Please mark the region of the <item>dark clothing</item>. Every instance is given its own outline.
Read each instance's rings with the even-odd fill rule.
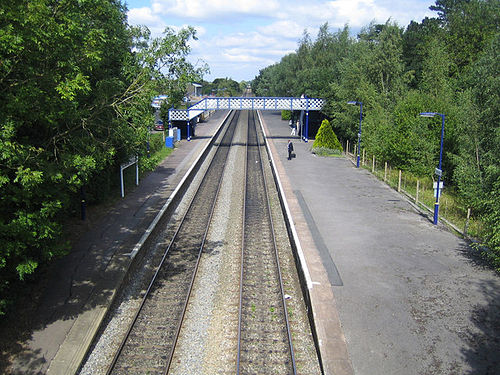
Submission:
[[[288,156],[288,160],[291,160],[294,149],[293,147],[293,143],[290,141],[289,141],[287,146]]]

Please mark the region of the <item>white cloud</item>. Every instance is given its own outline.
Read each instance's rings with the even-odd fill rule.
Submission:
[[[221,47],[243,46],[264,47],[271,45],[275,46],[275,44],[281,42],[277,38],[271,37],[267,37],[259,33],[253,32],[247,34],[243,33],[239,33],[218,38],[214,41],[214,45]]]
[[[318,26],[327,22],[333,27],[340,28],[347,24],[355,28],[364,26],[374,19],[381,22],[385,22],[390,16],[390,11],[383,6],[379,6],[375,0],[336,0],[332,1],[315,2],[307,4],[302,3],[296,7],[296,13],[300,15],[300,19],[303,24]]]
[[[142,8],[134,8],[129,10],[127,15],[129,24],[134,25],[144,25],[148,27],[152,34],[152,36],[159,36],[165,30],[166,24],[161,17],[157,15],[152,12],[151,8],[144,7]]]
[[[280,58],[285,55],[294,51],[295,50],[275,49],[270,48],[264,50],[260,49],[246,48],[231,48],[224,50],[225,54],[233,56],[241,55],[252,56],[271,56]]]
[[[392,0],[231,0],[150,0],[151,7],[143,7],[141,0],[128,0],[142,6],[137,8],[130,7],[129,16],[129,24],[143,24],[149,27],[154,36],[158,36],[167,25],[175,30],[187,25],[192,25],[197,31],[198,40],[189,42],[192,48],[191,61],[204,60],[209,64],[212,74],[205,79],[211,79],[222,76],[231,76],[237,80],[253,78],[261,68],[279,61],[281,57],[296,50],[305,28],[314,40],[320,26],[326,22],[335,30],[347,24],[355,35],[361,27],[368,26],[370,22],[385,23],[389,18],[404,27],[412,20],[419,22],[426,16],[435,16],[428,8],[435,0],[401,0],[396,2]]]
[[[242,62],[246,63],[251,62],[260,62],[264,59],[255,55],[245,55],[240,52],[236,53],[238,54],[233,54],[229,52],[226,52],[221,55],[226,59],[231,62]]]
[[[265,35],[277,37],[292,38],[299,39],[303,31],[303,27],[296,22],[292,20],[281,20],[271,24],[263,26],[257,28],[258,31]]]
[[[144,7],[142,8],[133,8],[128,11],[128,22],[133,25],[146,25],[150,28],[153,27],[157,27],[160,25],[165,25],[165,23],[159,15],[153,13],[151,8]]]
[[[153,0],[152,9],[155,13],[166,15],[178,16],[188,18],[202,20],[209,19],[230,17],[234,18],[237,15],[258,15],[267,17],[279,8],[279,1],[275,0],[213,0],[209,1],[201,0]]]

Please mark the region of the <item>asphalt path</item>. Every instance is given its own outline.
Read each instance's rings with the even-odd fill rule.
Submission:
[[[348,159],[317,157],[310,152],[312,141],[305,143],[292,137],[297,158],[287,161],[286,149],[290,131],[286,122],[281,120],[278,113],[266,112],[264,117],[296,196],[312,233],[332,287],[355,374],[383,375],[392,374],[500,374],[500,278],[477,258],[466,242],[442,225],[436,226],[431,223],[432,218],[416,209],[409,201],[364,169],[357,169]]]

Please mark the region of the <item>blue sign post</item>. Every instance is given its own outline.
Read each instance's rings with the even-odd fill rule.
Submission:
[[[362,110],[363,104],[362,102],[354,101],[349,101],[348,104],[356,105],[360,105],[360,114],[359,127],[358,138],[357,157],[357,161],[356,165],[358,169],[360,165],[360,151],[361,139],[362,119]]]
[[[438,177],[436,191],[436,200],[434,210],[434,217],[433,221],[434,225],[438,225],[439,203],[440,191],[442,188],[441,180],[442,174],[442,163],[443,145],[444,135],[445,115],[440,113],[432,112],[423,112],[419,114],[422,117],[433,117],[437,115],[441,117],[442,121],[441,134],[440,147],[439,162],[438,167],[435,171]]]

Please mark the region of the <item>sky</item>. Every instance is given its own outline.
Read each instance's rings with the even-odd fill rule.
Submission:
[[[146,25],[154,36],[159,36],[167,26],[177,30],[188,25],[196,28],[198,40],[189,43],[192,49],[189,58],[193,65],[199,66],[201,62],[207,63],[211,71],[202,78],[208,82],[216,78],[231,78],[237,81],[249,81],[259,74],[259,70],[278,62],[285,55],[296,51],[305,29],[314,41],[319,27],[327,22],[332,33],[348,25],[353,36],[372,22],[383,23],[390,19],[405,28],[412,20],[418,22],[427,17],[437,17],[436,13],[428,9],[436,2],[431,0],[294,0],[123,0],[128,9],[128,22],[132,25]]]

